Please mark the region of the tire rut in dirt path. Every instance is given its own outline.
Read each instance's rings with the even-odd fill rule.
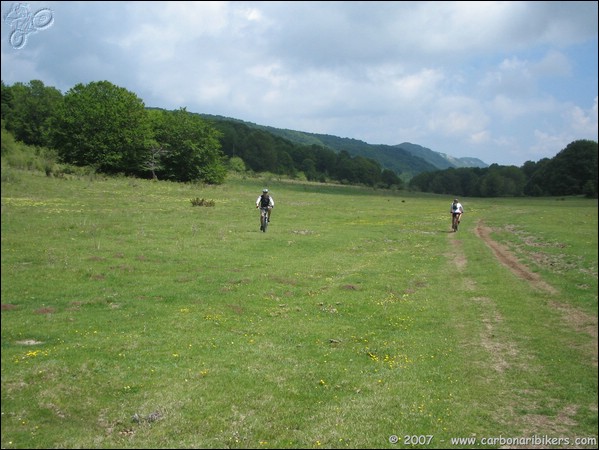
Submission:
[[[553,287],[541,279],[540,276],[529,270],[526,266],[519,262],[517,258],[503,245],[495,241],[490,238],[491,228],[485,226],[483,222],[479,221],[475,229],[475,234],[484,241],[487,246],[491,249],[499,262],[509,268],[516,276],[529,282],[535,289],[543,291],[553,295],[558,294],[558,290]]]
[[[465,289],[471,292],[470,298],[472,302],[483,306],[482,313],[480,320],[485,326],[481,333],[479,344],[490,353],[492,367],[497,372],[501,374],[514,365],[519,365],[526,369],[526,364],[516,362],[523,359],[522,352],[517,347],[516,343],[507,338],[500,340],[496,338],[496,330],[503,321],[503,319],[497,308],[493,299],[474,295],[477,290],[476,285],[476,281],[468,277],[464,274],[468,261],[462,246],[462,242],[455,233],[451,233],[449,237],[453,239],[453,244],[454,248],[451,254],[451,262],[463,276],[462,277]]]
[[[475,234],[483,240],[491,249],[498,260],[512,271],[517,276],[529,282],[532,287],[552,295],[558,295],[559,291],[544,281],[536,274],[532,272],[524,265],[503,245],[495,241],[490,238],[491,228],[485,226],[481,219],[475,229]],[[588,352],[594,365],[597,366],[598,356],[597,331],[597,317],[590,315],[583,311],[581,311],[569,304],[555,300],[550,301],[549,305],[560,312],[565,322],[578,332],[584,333],[594,338],[593,344],[589,347]]]
[[[473,295],[470,300],[482,306],[481,320],[484,325],[479,340],[470,344],[479,345],[489,352],[492,367],[497,374],[498,380],[502,380],[508,370],[535,371],[541,362],[535,360],[534,353],[528,352],[527,348],[519,346],[516,341],[505,335],[498,339],[498,332],[502,329],[503,318],[492,298]],[[577,425],[576,413],[581,406],[565,403],[557,417],[549,416],[538,412],[535,396],[524,391],[513,392],[513,404],[498,410],[494,415],[499,423],[504,422],[508,426],[515,426],[521,428],[525,434],[534,434],[541,430],[547,430],[547,434],[564,435]],[[482,239],[491,250],[499,262],[507,267],[518,277],[527,281],[534,288],[555,297],[560,292],[544,281],[536,274],[532,272],[511,253],[507,247],[491,239],[490,234],[492,230],[479,221],[474,231],[476,236]],[[555,298],[548,303],[551,307],[557,309],[565,320],[574,330],[591,335],[594,339],[593,343],[580,349],[589,355],[593,364],[597,367],[597,318],[578,310],[570,305],[561,303]],[[468,261],[460,240],[456,238],[455,234],[451,233],[449,238],[453,238],[454,249],[450,261],[458,270],[472,294],[476,293],[476,281],[465,276]],[[545,446],[512,446],[500,448],[545,448]],[[517,414],[516,410],[531,411],[528,413]],[[511,394],[506,392],[506,397]]]

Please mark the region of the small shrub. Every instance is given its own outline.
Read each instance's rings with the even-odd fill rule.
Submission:
[[[207,200],[203,198],[196,197],[195,199],[190,199],[192,206],[202,206],[211,207],[215,206],[215,204],[214,200]]]

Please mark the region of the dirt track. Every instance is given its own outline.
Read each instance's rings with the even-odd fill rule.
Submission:
[[[476,295],[477,287],[476,280],[469,277],[467,270],[468,261],[463,247],[464,241],[458,238],[459,233],[450,232],[449,237],[453,239],[454,249],[451,262],[462,274],[463,289],[470,291],[470,299],[483,307],[480,319],[483,326],[481,331],[479,345],[489,352],[491,366],[496,372],[499,380],[512,368],[525,371],[534,370],[531,365],[534,357],[527,348],[508,335],[498,339],[497,331],[502,325],[504,319],[494,299],[489,297]],[[557,289],[547,283],[537,274],[533,272],[514,255],[506,246],[491,239],[492,229],[484,225],[484,221],[479,221],[473,231],[492,251],[497,260],[512,271],[515,276],[528,282],[532,287],[548,296],[547,306],[559,312],[564,324],[579,333],[585,333],[593,338],[579,350],[588,355],[590,363],[596,367],[598,350],[597,341],[597,317],[575,307],[568,301],[561,298],[563,294]],[[504,422],[522,429],[524,434],[534,434],[542,429],[553,435],[566,435],[577,425],[576,414],[579,409],[588,406],[565,403],[556,416],[539,413],[534,395],[524,395],[520,393],[513,398],[513,407],[509,407],[505,410],[498,410],[494,413],[498,423]],[[517,446],[501,447],[502,448],[547,448],[544,446]],[[530,413],[514,414],[515,409],[532,411]]]
[[[507,267],[518,277],[528,281],[533,286],[537,289],[544,291],[551,294],[558,294],[557,290],[545,282],[536,274],[530,271],[527,266],[521,264],[518,260],[506,247],[499,243],[494,241],[490,237],[491,229],[485,226],[482,221],[479,221],[475,229],[475,234],[483,240],[491,249],[500,263],[501,263]]]
[[[474,231],[477,236],[482,239],[485,243],[493,252],[498,261],[507,267],[518,277],[527,281],[536,289],[543,291],[556,297],[556,299],[550,302],[550,306],[560,311],[563,317],[564,321],[578,331],[588,334],[595,338],[594,362],[597,366],[597,345],[598,327],[597,318],[575,308],[563,302],[559,301],[559,291],[541,279],[539,275],[531,271],[526,265],[522,264],[514,254],[510,252],[507,247],[491,239],[490,235],[492,229],[484,225],[483,221],[479,221]]]

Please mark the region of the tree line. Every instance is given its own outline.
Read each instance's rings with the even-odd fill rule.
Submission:
[[[375,159],[360,155],[352,156],[345,150],[337,151],[317,144],[298,144],[270,132],[233,120],[210,120],[183,108],[173,111],[147,107],[137,95],[107,81],[78,84],[64,94],[38,80],[27,83],[16,83],[10,86],[1,83],[2,127],[14,135],[15,139],[29,145],[52,149],[61,164],[90,167],[101,173],[126,175],[183,182],[198,181],[211,184],[223,183],[229,170],[244,172],[266,172],[310,181],[335,182],[383,188],[401,189],[406,187],[398,172],[385,168]],[[416,191],[475,197],[584,195],[597,198],[597,141],[579,140],[571,143],[554,157],[536,162],[528,161],[521,167],[492,165],[486,168],[454,168],[421,172],[410,179],[407,187]]]
[[[145,107],[143,101],[133,93],[106,81],[78,84],[64,94],[38,80],[33,80],[28,83],[1,84],[3,128],[12,133],[16,140],[29,145],[54,149],[60,163],[91,167],[100,173],[147,177],[183,182],[196,181],[212,184],[223,184],[228,170],[265,172],[316,181],[330,181],[388,188],[402,188],[402,182],[395,172],[383,169],[375,160],[363,157],[352,157],[346,152],[337,153],[324,147],[295,144],[266,132],[231,122],[211,122],[183,108],[173,111]]]
[[[235,120],[208,120],[212,125],[221,132],[222,151],[233,161],[241,159],[246,167],[255,172],[268,172],[311,181],[334,181],[342,183],[385,188],[404,188],[403,182],[395,172],[389,169],[384,169],[378,161],[364,156],[352,156],[345,150],[336,152],[330,148],[314,144],[297,144],[267,131],[252,127]]]
[[[597,198],[598,188],[598,143],[590,140],[578,140],[570,143],[553,158],[544,158],[537,162],[527,161],[522,167],[493,165],[486,168],[454,168],[419,174],[411,179],[409,185],[411,189],[433,193],[477,197],[557,196],[582,195],[591,198]]]

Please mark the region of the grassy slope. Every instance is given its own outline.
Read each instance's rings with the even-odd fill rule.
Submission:
[[[341,187],[269,182],[276,203],[268,233],[260,233],[254,202],[265,182],[260,180],[232,180],[223,186],[207,187],[124,179],[55,179],[17,172],[2,184],[2,448],[84,447],[91,448],[189,447],[292,448],[372,448],[405,446],[404,435],[432,435],[428,448],[452,448],[450,438],[506,436],[597,437],[597,338],[583,324],[597,324],[597,203],[589,200],[465,199],[466,214],[458,234],[449,233],[449,198]],[[479,219],[493,227],[495,238],[504,241],[560,292],[556,295],[539,292],[498,263],[489,249],[472,231]],[[190,198],[214,199],[215,207],[192,207]],[[403,440],[393,446],[387,439],[395,433]],[[151,412],[159,412],[159,420],[147,420]]]

